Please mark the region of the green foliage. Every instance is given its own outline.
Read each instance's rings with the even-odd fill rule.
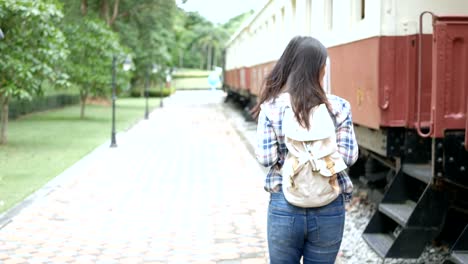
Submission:
[[[31,99],[20,99],[14,100],[9,103],[9,119],[15,119],[23,115],[33,113],[33,112],[49,110],[58,108],[79,103],[80,99],[79,95],[65,94],[54,94],[56,95],[40,96],[36,96]],[[1,114],[1,108],[0,111]]]
[[[120,45],[118,35],[109,29],[107,25],[103,22],[95,19],[87,18],[83,18],[80,23],[64,23],[63,30],[67,38],[68,45],[70,52],[69,58],[65,65],[71,81],[79,87],[82,100],[85,101],[88,94],[95,96],[98,95],[107,95],[110,91],[112,60],[114,54],[118,59],[118,64],[116,68],[118,72],[116,75],[122,85],[129,82],[129,74],[119,70],[122,68],[121,63],[125,58],[125,49]]]
[[[142,82],[146,77],[147,72],[152,70],[153,64],[157,64],[163,67],[170,67],[173,65],[170,50],[175,43],[173,28],[173,24],[176,7],[174,0],[140,0],[138,1],[121,1],[121,9],[122,19],[117,19],[115,23],[115,28],[119,33],[122,39],[122,43],[130,48],[135,56],[134,61],[136,69],[133,82],[139,81]],[[150,74],[150,80],[161,80],[166,76],[155,74]]]
[[[226,42],[228,41],[230,36],[236,32],[245,20],[249,18],[254,12],[250,11],[233,18],[223,25],[215,25],[195,12],[185,12],[179,9],[174,24],[174,30],[177,44],[172,50],[172,54],[174,61],[178,67],[195,68],[203,68],[211,71],[215,65],[222,66],[222,51]]]
[[[249,11],[244,13],[230,19],[230,20],[221,26],[227,31],[229,35],[232,35],[237,32],[245,21],[249,19],[254,13],[253,9]]]
[[[177,44],[175,39],[173,27],[177,8],[174,0],[127,0],[123,1],[103,0],[89,0],[85,1],[69,0],[62,0],[67,18],[67,23],[74,24],[80,24],[94,19],[99,19],[109,28],[116,32],[119,36],[119,41],[122,46],[128,47],[131,52],[133,61],[135,66],[134,71],[128,77],[132,77],[132,85],[144,82],[147,72],[152,68],[153,64],[157,64],[164,68],[173,67],[173,58],[171,52],[172,47]],[[158,74],[151,74],[149,78],[153,81],[159,80],[160,81],[164,80],[165,74],[162,73]],[[125,90],[125,84],[121,81],[120,86],[122,90]],[[86,3],[85,11],[82,7],[82,3]],[[120,77],[123,73],[120,73],[116,76]],[[106,76],[111,76],[108,71]],[[77,36],[78,39],[83,36]]]
[[[0,41],[0,62],[0,74],[2,77],[0,81],[0,96],[4,98],[11,97],[17,97],[28,98],[33,94],[42,92],[41,85],[44,80],[49,79],[53,83],[57,85],[67,85],[67,76],[59,67],[67,57],[68,53],[66,45],[65,37],[57,26],[63,16],[57,0],[40,0],[36,1],[30,0],[2,0],[0,3],[0,19],[1,27],[5,34],[5,39]]]

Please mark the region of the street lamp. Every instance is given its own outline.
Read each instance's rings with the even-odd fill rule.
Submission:
[[[149,75],[149,71],[148,69],[146,73],[145,84],[145,98],[146,102],[145,111],[145,119],[148,119],[149,114],[148,103],[148,91]]]
[[[111,143],[110,147],[117,147],[116,139],[115,120],[115,112],[116,90],[116,70],[117,60],[122,56],[113,55],[112,66],[112,126],[111,139]],[[123,70],[126,71],[130,70],[132,66],[132,62],[130,57],[126,56],[124,61],[123,62]]]
[[[0,40],[4,38],[4,35],[2,30],[1,29],[0,27]]]
[[[168,81],[170,77],[170,70],[168,69],[166,69],[165,74],[165,82],[164,84],[160,86],[160,92],[161,96],[160,101],[160,108],[164,107],[163,106],[163,97],[164,99],[163,92],[163,86],[165,86]]]
[[[146,74],[145,91],[146,106],[145,109],[145,119],[148,119],[149,115],[148,102],[149,93],[148,89],[149,83],[149,69]],[[159,70],[159,66],[155,64],[153,64],[151,71],[153,73],[157,73]]]

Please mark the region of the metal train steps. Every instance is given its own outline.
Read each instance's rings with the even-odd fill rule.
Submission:
[[[403,164],[402,167],[402,171],[406,174],[428,184],[431,181],[432,177],[432,169],[430,164],[414,164],[408,163],[410,164]]]
[[[395,221],[401,226],[405,226],[411,214],[414,210],[416,206],[416,202],[409,200],[407,200],[402,203],[383,203],[379,204],[379,211],[385,214],[391,218]]]
[[[426,245],[437,235],[441,228],[444,208],[443,204],[444,200],[439,194],[435,192],[431,186],[432,171],[430,165],[426,164],[403,164],[401,169],[390,184],[377,210],[374,214],[363,233],[363,238],[374,251],[382,258],[418,258],[423,251]],[[431,211],[426,209],[431,207]]]
[[[451,261],[456,264],[467,264],[468,262],[468,252],[466,251],[453,251],[450,257],[450,261]]]
[[[468,225],[466,225],[463,231],[460,235],[460,236],[455,243],[452,249],[452,253],[448,259],[450,263],[451,262],[457,264],[468,264]]]
[[[362,236],[369,246],[382,258],[418,258],[424,250],[427,244],[427,242],[437,234],[437,230],[432,228],[416,227],[404,227],[397,225],[392,229],[384,225],[379,226],[375,223],[373,223],[371,228],[378,228],[370,231],[368,225]],[[380,215],[379,217],[384,221],[388,221],[382,219],[386,216]]]
[[[373,233],[369,233],[367,234],[363,234],[363,238],[372,248],[380,257],[385,257],[390,248],[394,241],[394,238],[389,234]]]

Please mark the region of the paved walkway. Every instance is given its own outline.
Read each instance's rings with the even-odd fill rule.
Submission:
[[[0,220],[0,263],[229,263],[266,263],[266,215],[268,196],[263,190],[263,173],[228,119],[222,106],[223,96],[221,92],[198,91],[194,92],[179,92],[165,101],[164,108],[153,111],[149,120],[143,120],[128,131],[117,135],[118,148],[110,148],[107,142],[52,181],[28,200],[21,209]]]

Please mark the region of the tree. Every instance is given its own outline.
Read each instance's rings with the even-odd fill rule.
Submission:
[[[175,0],[101,0],[61,0],[65,2],[65,14],[71,19],[75,20],[75,23],[81,23],[84,18],[99,18],[118,34],[121,45],[128,47],[134,56],[135,70],[132,80],[132,84],[142,83],[149,68],[155,63],[162,65],[169,66],[173,66],[172,48],[176,45],[174,33],[173,29],[175,16],[177,8],[175,4]]]
[[[174,29],[176,42],[177,43],[172,50],[172,55],[173,53],[175,63],[178,63],[179,67],[202,68],[207,60],[208,48],[209,43],[208,39],[215,35],[216,27],[209,21],[196,12],[186,12],[180,8],[176,17]],[[210,36],[205,36],[207,34]]]
[[[237,16],[230,19],[224,24],[222,26],[227,32],[230,35],[234,34],[242,25],[242,24],[254,14],[254,10],[250,10]]]
[[[120,15],[113,26],[115,31],[119,33],[123,44],[131,49],[134,55],[134,61],[136,69],[135,74],[132,80],[133,87],[137,87],[137,84],[142,84],[147,76],[147,72],[151,69],[153,64],[158,64],[163,67],[170,67],[174,64],[171,52],[172,47],[176,45],[173,28],[176,9],[175,0],[141,0],[139,1],[126,1],[121,3],[120,10]],[[157,76],[152,74],[148,76],[154,80]]]
[[[179,8],[174,20],[174,31],[176,44],[172,50],[173,63],[175,63],[180,67],[203,68],[210,70],[216,65],[221,65],[222,61],[222,51],[230,36],[236,32],[245,20],[249,18],[253,13],[253,11],[249,11],[233,18],[223,25],[215,25],[196,12],[186,12]]]
[[[112,56],[115,54],[125,54],[124,50],[120,45],[117,34],[111,31],[102,21],[86,18],[79,23],[66,23],[64,26],[64,31],[67,38],[68,45],[70,52],[69,58],[65,65],[70,76],[70,80],[73,84],[77,85],[80,93],[81,108],[80,115],[82,119],[85,117],[85,107],[89,95],[101,95],[106,94],[106,89],[109,90]],[[122,74],[117,75],[121,79],[126,76]]]
[[[64,35],[57,26],[62,18],[61,8],[56,0],[21,1],[17,0],[1,0],[0,5],[0,19],[6,38],[0,42],[0,61],[3,61],[0,65],[0,98],[2,107],[0,137],[0,144],[7,143],[8,107],[11,98],[27,98],[33,95],[42,93],[41,85],[43,81],[48,79],[53,83],[61,85],[67,85],[67,75],[60,71],[59,64],[65,60],[68,54]]]

